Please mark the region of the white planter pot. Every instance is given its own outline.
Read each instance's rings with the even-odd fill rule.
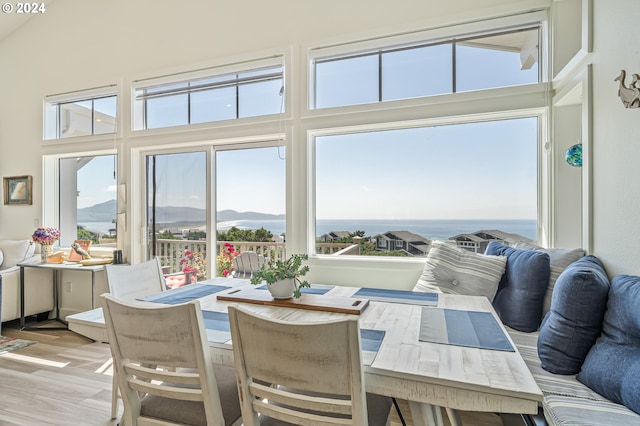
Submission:
[[[288,299],[293,297],[293,293],[295,289],[295,282],[293,278],[288,279],[277,281],[272,284],[267,284],[267,287],[274,299]]]

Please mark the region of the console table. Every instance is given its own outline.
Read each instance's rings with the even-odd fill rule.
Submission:
[[[63,327],[46,327],[51,330],[63,329],[67,329],[67,323],[60,317],[59,298],[59,288],[60,274],[65,271],[82,271],[91,273],[91,307],[94,308],[95,274],[105,269],[103,265],[84,266],[79,263],[69,262],[61,263],[21,263],[17,265],[20,267],[20,330],[38,329],[35,327],[26,328],[25,324],[25,286],[26,288],[24,268],[37,268],[50,269],[53,275],[54,297],[54,302],[56,314],[55,320],[66,325]]]

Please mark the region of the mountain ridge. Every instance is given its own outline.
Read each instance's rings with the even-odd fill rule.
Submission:
[[[206,222],[206,209],[202,209],[190,207],[162,206],[156,208],[156,222],[199,221]],[[105,202],[96,204],[92,206],[78,209],[77,214],[77,218],[78,222],[110,222],[116,218],[116,200],[110,200]],[[246,212],[241,212],[231,209],[226,209],[217,212],[217,221],[248,220],[280,220],[285,218],[285,214],[273,214],[250,211]]]

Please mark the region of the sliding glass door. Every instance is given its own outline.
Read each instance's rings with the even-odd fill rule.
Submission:
[[[148,258],[159,257],[165,274],[181,272],[187,267],[196,267],[193,279],[202,280],[206,278],[207,240],[207,161],[207,152],[196,152],[148,155],[146,159],[147,181],[147,206]]]

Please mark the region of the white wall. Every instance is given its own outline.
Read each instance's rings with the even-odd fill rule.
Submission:
[[[640,108],[625,109],[618,97],[618,82],[613,81],[624,68],[628,74],[640,72],[640,9],[636,0],[594,0],[594,9],[593,102],[593,143],[593,234],[594,254],[602,259],[609,274],[614,275],[622,273],[640,275],[640,173]],[[628,75],[627,84],[632,80]]]
[[[218,61],[257,54],[266,50],[290,51],[302,56],[304,46],[426,28],[531,9],[548,5],[550,0],[485,0],[462,0],[443,2],[416,0],[385,1],[381,0],[331,0],[320,2],[292,0],[239,2],[200,0],[180,2],[114,0],[107,2],[79,0],[53,0],[44,15],[34,17],[0,44],[0,174],[7,176],[30,174],[34,177],[33,206],[0,206],[0,238],[27,238],[42,219],[42,154],[78,151],[72,143],[42,143],[42,101],[44,96],[117,83],[122,88],[136,78],[192,69]],[[640,197],[635,163],[640,148],[635,141],[640,133],[640,109],[625,111],[617,97],[617,84],[612,81],[621,68],[640,74],[638,13],[635,0],[594,0],[595,19],[594,76],[593,246],[595,254],[602,257],[610,273],[640,273],[636,240],[640,229],[636,219]],[[420,263],[388,270],[371,261],[353,278],[347,271],[341,271],[341,280],[375,281],[380,285],[399,279],[404,287],[420,274]],[[83,149],[111,149],[115,142],[107,139],[86,144]],[[314,277],[322,280],[331,278],[332,271],[319,264]],[[126,134],[116,142],[125,146],[144,146],[144,141],[129,141]],[[129,151],[125,150],[122,165],[129,167]],[[305,217],[294,217],[294,222],[305,222]]]

